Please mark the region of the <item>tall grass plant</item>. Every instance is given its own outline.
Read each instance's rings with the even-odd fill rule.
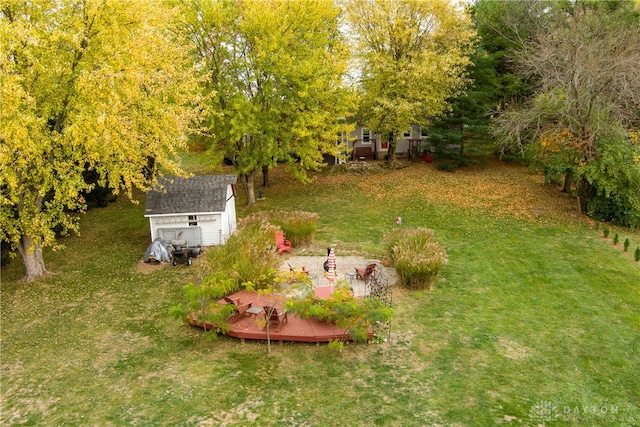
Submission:
[[[400,278],[400,285],[411,290],[434,289],[436,277],[448,260],[445,248],[434,240],[434,234],[433,230],[425,228],[403,229],[395,230],[386,234],[384,240],[389,251],[392,262]]]
[[[299,210],[291,211],[276,210],[274,211],[266,211],[262,212],[270,223],[277,225],[281,228],[286,238],[291,241],[293,247],[298,247],[305,246],[311,244],[317,231],[317,222],[319,217],[317,213],[300,211]]]
[[[230,237],[225,245],[211,248],[206,252],[203,261],[206,270],[205,283],[209,274],[215,274],[225,273],[235,280],[234,292],[248,286],[258,290],[270,286],[273,282],[276,271],[279,266],[279,259],[275,247],[274,235],[279,228],[271,223],[262,214],[253,214],[238,221],[237,231]]]

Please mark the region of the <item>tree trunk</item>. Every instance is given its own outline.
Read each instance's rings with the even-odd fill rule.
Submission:
[[[566,194],[570,193],[572,184],[573,184],[573,173],[569,168],[566,172],[564,179],[563,192],[568,193]]]
[[[270,320],[269,322],[270,313],[269,313],[267,318],[267,322],[265,326],[266,335],[267,339],[267,353],[270,354],[271,354],[271,349],[270,330]]]
[[[587,210],[587,205],[594,192],[593,187],[583,176],[577,184],[577,193],[578,211],[582,214],[586,214]]]
[[[43,258],[41,245],[39,243],[35,243],[33,239],[29,236],[23,236],[17,249],[23,260],[26,272],[24,279],[28,282],[32,281],[47,274]]]
[[[397,142],[394,133],[390,133],[389,136],[389,140],[387,156],[387,164],[390,168],[391,167],[393,166],[395,162],[396,152],[396,148]]]
[[[268,187],[269,185],[269,168],[268,166],[264,166],[262,167],[263,183],[263,187]]]
[[[254,178],[256,173],[257,172],[253,171],[248,174],[241,174],[240,177],[243,186],[245,190],[246,200],[246,206],[252,206],[256,204],[256,201],[254,185]]]
[[[460,161],[462,162],[464,158],[464,154],[465,134],[465,126],[463,122],[461,120],[460,127],[460,147],[459,151],[460,157]]]

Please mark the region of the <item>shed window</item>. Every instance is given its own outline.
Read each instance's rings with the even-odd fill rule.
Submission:
[[[189,215],[188,218],[188,225],[191,226],[198,226],[197,216],[195,215]]]

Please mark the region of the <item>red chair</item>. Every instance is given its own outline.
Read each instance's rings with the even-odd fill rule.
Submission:
[[[367,265],[365,269],[357,268],[356,266],[355,270],[357,274],[357,279],[360,280],[367,282],[368,278],[373,274],[376,268],[376,263],[372,263]]]
[[[279,255],[282,255],[283,252],[287,252],[291,253],[292,251],[292,245],[290,241],[284,238],[284,234],[281,232],[277,232],[275,236],[275,239]]]
[[[241,303],[239,298],[236,298],[235,300],[225,296],[224,300],[229,304],[233,305],[235,309],[232,315],[232,324],[238,320],[243,317],[248,309],[251,308],[252,304],[251,302],[242,304]]]
[[[283,323],[288,323],[287,311],[278,312],[278,310],[274,307],[269,306],[265,306],[264,309],[265,318],[267,319],[267,323],[264,328],[265,330],[268,323],[275,323],[275,329],[276,333],[279,330]]]

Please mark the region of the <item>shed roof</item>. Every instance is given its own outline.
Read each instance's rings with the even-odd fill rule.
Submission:
[[[173,214],[225,212],[227,197],[227,187],[236,183],[238,175],[207,175],[187,178],[164,178],[159,181],[159,188],[155,188],[147,192],[145,211],[145,217],[151,216]]]

